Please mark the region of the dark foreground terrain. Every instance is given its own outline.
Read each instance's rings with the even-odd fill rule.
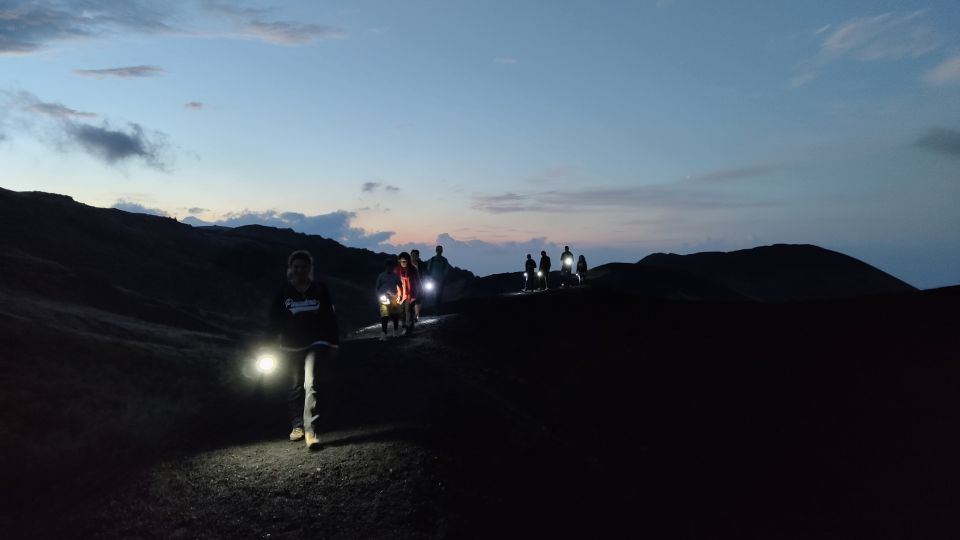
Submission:
[[[476,299],[449,307],[450,315],[423,326],[417,336],[380,343],[362,332],[346,343],[326,376],[337,407],[324,450],[312,453],[285,439],[287,428],[277,383],[236,377],[231,345],[201,334],[180,336],[185,350],[155,342],[147,351],[104,355],[148,340],[120,323],[97,327],[114,338],[99,345],[78,333],[67,342],[90,350],[57,356],[46,330],[34,330],[44,345],[30,348],[23,314],[0,313],[5,331],[0,345],[5,391],[21,380],[32,392],[5,394],[4,435],[31,435],[4,450],[2,505],[4,538],[585,538],[957,538],[960,532],[956,503],[960,498],[960,334],[956,330],[960,288],[829,302],[767,304],[649,300],[597,288]],[[50,387],[36,373],[47,368],[52,378],[67,368],[86,386],[73,388],[69,377]],[[77,420],[95,410],[115,429],[101,430]],[[118,394],[143,406],[87,403]],[[149,353],[150,362],[131,370],[122,359],[141,360]],[[149,366],[163,373],[133,377]],[[108,385],[95,389],[95,381],[113,375]]]

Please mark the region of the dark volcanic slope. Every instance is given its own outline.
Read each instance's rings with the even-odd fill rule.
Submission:
[[[653,267],[623,263],[611,263],[591,269],[587,281],[590,285],[625,291],[648,298],[680,300],[703,300],[726,301],[747,300],[748,298],[730,289],[723,284],[684,270]]]
[[[317,276],[330,285],[342,324],[347,328],[367,323],[376,316],[371,291],[386,254],[346,247],[330,239],[262,226],[193,228],[170,218],[92,207],[75,202],[67,196],[35,192],[16,192],[0,189],[0,286],[13,292],[84,305],[183,328],[226,331],[255,328],[270,296],[284,277],[287,254],[296,249],[309,249],[317,260]],[[453,279],[470,278],[469,272],[456,270]]]
[[[803,303],[699,302],[646,299],[596,287],[480,299],[457,304],[460,313],[409,338],[383,343],[369,339],[345,341],[339,359],[322,378],[336,408],[329,448],[309,454],[301,444],[285,442],[282,393],[268,383],[258,397],[252,382],[233,376],[226,385],[216,383],[216,372],[236,369],[232,362],[203,360],[227,352],[215,336],[185,331],[175,336],[134,320],[63,311],[48,301],[16,312],[0,301],[0,440],[0,527],[10,538],[476,538],[734,538],[739,539],[854,538],[959,538],[960,523],[954,508],[960,494],[960,398],[957,393],[959,336],[953,322],[960,305],[960,287],[890,296]],[[60,326],[84,327],[63,338],[43,326],[45,309],[56,312]],[[79,437],[99,441],[86,460],[77,459]],[[15,450],[45,436],[30,459]],[[94,439],[89,431],[110,427]]]
[[[857,259],[812,245],[794,245],[779,244],[731,252],[710,252],[687,255],[665,254],[661,253],[649,255],[636,264],[645,267],[683,271],[713,282],[717,285],[754,299],[772,301],[808,300],[851,297],[914,291],[915,288]]]
[[[960,494],[960,412],[958,392],[960,337],[951,321],[960,305],[960,286],[905,294],[818,302],[789,303],[664,301],[624,296],[609,290],[583,288],[479,300],[460,304],[462,315],[440,330],[441,342],[460,344],[487,387],[542,424],[555,446],[591,463],[593,512],[579,515],[593,527],[591,538],[729,538],[733,539],[960,538],[960,522],[954,508]],[[473,470],[465,464],[462,475],[499,493],[509,491],[511,482],[524,483],[523,473]],[[479,523],[497,522],[480,504],[471,516]],[[530,499],[531,514],[544,509]],[[487,525],[489,537],[496,537],[496,525]],[[580,493],[571,486],[567,498]]]
[[[673,254],[652,254],[636,264],[608,263],[591,269],[585,278],[588,285],[621,291],[651,299],[725,301],[778,301],[821,300],[909,292],[915,288],[859,260],[815,246],[779,244],[732,252],[708,252],[682,256]],[[523,284],[522,272],[517,271],[467,280],[463,298],[476,298],[519,291]],[[560,284],[559,271],[551,273],[551,282],[555,288]]]

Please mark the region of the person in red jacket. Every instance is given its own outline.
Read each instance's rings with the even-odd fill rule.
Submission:
[[[313,278],[313,258],[308,251],[298,250],[288,256],[287,280],[273,298],[269,307],[269,322],[268,335],[279,340],[280,350],[292,372],[292,378],[288,401],[292,425],[290,440],[305,439],[307,447],[313,450],[321,447],[317,436],[330,412],[329,392],[318,392],[319,383],[326,383],[323,373],[327,372],[339,346],[339,331],[336,317],[330,294],[326,286]]]
[[[398,255],[398,265],[395,271],[401,282],[399,300],[401,308],[403,323],[406,335],[412,333],[416,316],[414,305],[420,293],[420,279],[418,271],[411,263],[411,258],[408,253],[403,252]]]

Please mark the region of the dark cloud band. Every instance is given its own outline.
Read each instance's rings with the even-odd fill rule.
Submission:
[[[960,132],[954,130],[943,128],[931,128],[926,134],[914,142],[915,146],[939,153],[960,157]]]
[[[163,69],[156,66],[143,65],[102,69],[78,70],[73,70],[76,74],[87,77],[91,77],[101,79],[109,77],[128,78],[141,78],[154,76],[163,72]]]

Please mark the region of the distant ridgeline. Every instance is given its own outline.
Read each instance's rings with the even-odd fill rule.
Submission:
[[[0,292],[8,296],[38,298],[64,305],[80,305],[147,321],[186,329],[231,334],[256,332],[263,323],[266,301],[285,277],[286,256],[295,249],[309,249],[317,261],[316,275],[330,286],[344,331],[374,322],[376,315],[372,287],[388,254],[346,247],[331,239],[258,225],[238,227],[193,227],[169,218],[87,206],[63,195],[0,190]],[[636,263],[611,263],[591,269],[587,280],[588,286],[610,288],[650,298],[731,301],[787,301],[841,298],[913,291],[913,287],[865,263],[842,254],[809,245],[775,245],[725,253],[715,252],[689,255],[653,254]],[[476,278],[471,272],[454,268],[446,295],[452,300],[519,291],[523,282],[520,272]]]
[[[767,301],[821,300],[837,298],[855,297],[916,291],[914,287],[866,263],[843,254],[811,245],[778,244],[730,252],[709,252],[686,255],[666,254],[660,253],[649,255],[636,264],[640,267],[681,272],[718,285],[736,294],[749,299]]]
[[[636,263],[609,263],[590,269],[586,281],[589,286],[613,289],[649,298],[680,300],[741,301],[763,301],[767,302],[821,300],[907,292],[917,290],[908,284],[854,258],[815,246],[778,244],[731,252],[708,252],[689,255],[653,254]],[[521,272],[489,276],[472,280],[466,296],[477,297],[520,290]],[[555,277],[552,282],[559,285],[559,279]]]
[[[229,334],[256,331],[263,322],[267,301],[285,277],[287,255],[297,249],[308,249],[316,259],[316,277],[329,284],[344,331],[373,322],[377,316],[373,285],[388,254],[346,247],[333,240],[283,229],[254,225],[233,228],[217,227],[193,227],[171,218],[86,206],[67,196],[37,192],[16,192],[0,188],[0,288],[8,294],[36,297],[67,304],[77,304],[176,327]],[[474,274],[455,267],[450,273],[453,294]]]

